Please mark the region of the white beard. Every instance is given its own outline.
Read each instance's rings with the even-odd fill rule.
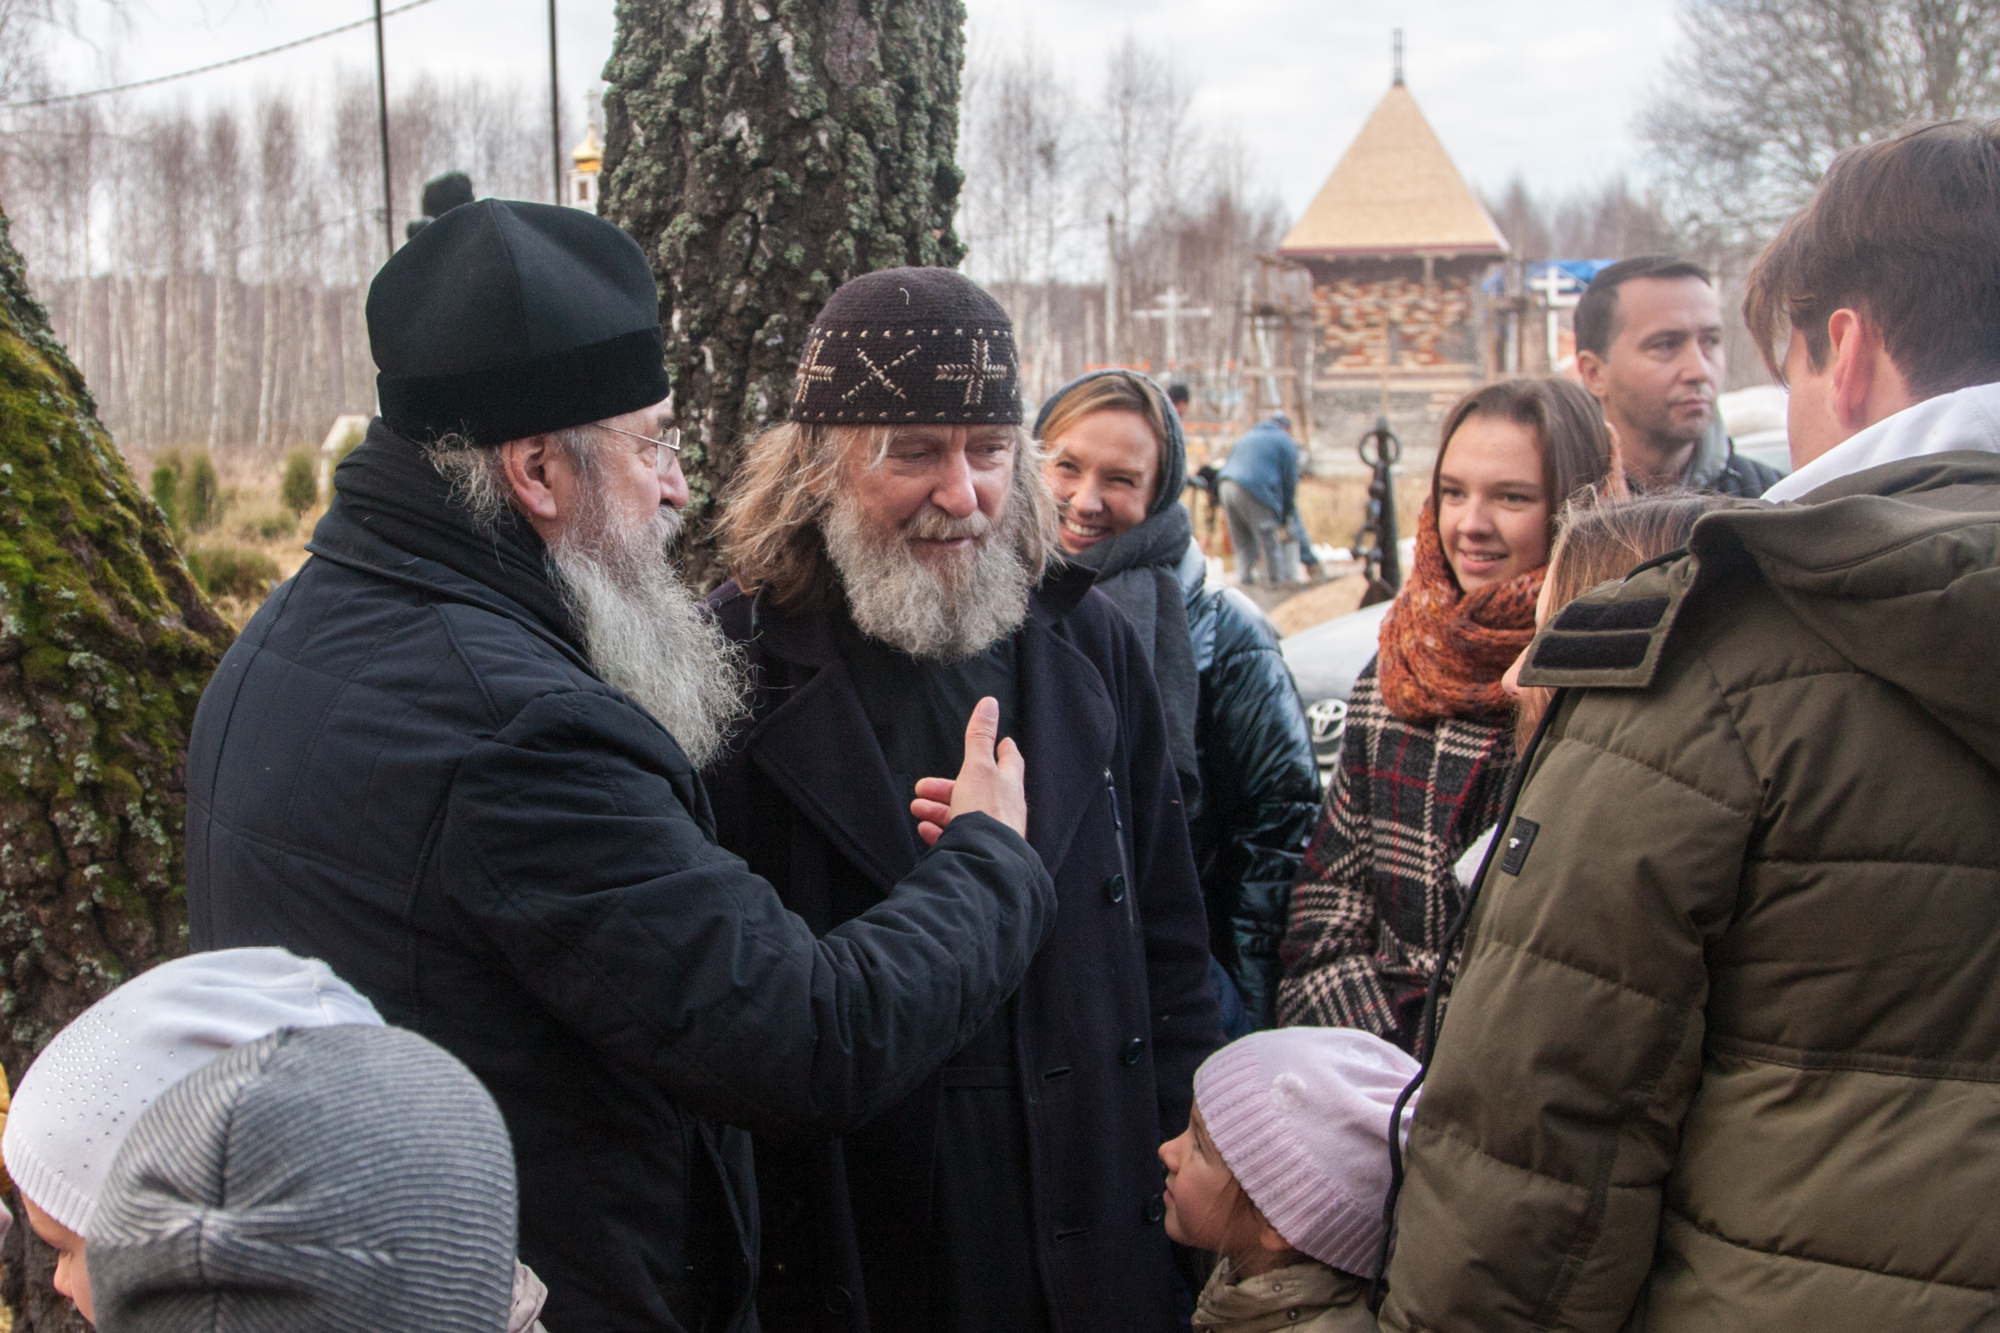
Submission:
[[[682,528],[679,513],[663,507],[641,524],[621,530],[607,509],[582,514],[550,549],[549,558],[557,589],[582,634],[590,661],[606,681],[627,693],[666,727],[697,769],[719,755],[732,723],[746,712],[746,680],[741,649],[729,641],[668,563],[666,552]]]
[[[821,528],[826,548],[844,586],[854,623],[863,633],[918,659],[949,664],[969,659],[1017,629],[1025,618],[1032,579],[1017,553],[1020,515],[1026,508],[1013,496],[997,525],[978,511],[960,521],[929,505],[895,531],[884,534],[869,525],[850,491],[837,491]],[[928,562],[918,557],[908,544],[912,538],[945,539],[974,538],[971,549]]]

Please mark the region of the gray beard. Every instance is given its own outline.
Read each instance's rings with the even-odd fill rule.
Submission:
[[[603,679],[627,693],[665,727],[698,770],[720,754],[733,722],[746,713],[746,677],[741,650],[727,639],[670,565],[665,554],[682,527],[679,514],[664,507],[644,523],[621,531],[606,511],[584,514],[548,551],[555,586],[582,635],[589,659]]]
[[[821,529],[828,554],[843,583],[854,624],[865,634],[918,659],[948,664],[967,660],[1018,629],[1025,617],[1032,580],[1017,553],[1024,506],[1013,495],[997,526],[979,512],[959,521],[929,505],[896,531],[883,534],[868,526],[850,492],[836,493]],[[916,556],[908,543],[913,538],[975,537],[972,551],[930,565]]]

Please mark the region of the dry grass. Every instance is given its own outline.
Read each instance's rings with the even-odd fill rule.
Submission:
[[[295,520],[279,505],[278,494],[284,459],[282,453],[267,458],[247,450],[224,450],[213,456],[225,503],[224,516],[213,530],[188,536],[184,546],[231,546],[260,553],[275,562],[281,580],[295,574],[307,558],[305,547],[315,523],[324,511],[324,500]],[[213,599],[218,611],[240,630],[263,602],[261,597],[220,596]],[[149,487],[154,458],[133,450],[126,455],[141,488]]]
[[[1287,636],[1357,610],[1367,587],[1367,578],[1357,571],[1293,595],[1270,610],[1269,617],[1281,636]]]

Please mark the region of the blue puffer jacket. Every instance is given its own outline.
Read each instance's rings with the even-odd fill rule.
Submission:
[[[1294,507],[1299,473],[1296,441],[1273,420],[1258,424],[1238,439],[1218,475],[1221,480],[1233,481],[1279,515],[1281,520],[1288,519]]]

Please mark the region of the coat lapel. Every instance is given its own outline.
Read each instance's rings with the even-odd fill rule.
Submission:
[[[760,600],[759,647],[791,664],[813,669],[811,676],[748,734],[746,747],[751,760],[851,863],[867,875],[885,894],[915,866],[919,851],[907,809],[912,793],[898,792],[845,665],[831,646],[831,636],[820,614],[767,619]]]
[[[1042,607],[1034,608],[1018,642],[1018,740],[1026,766],[1029,812],[1028,840],[1054,877],[1083,819],[1105,788],[1105,774],[1117,747],[1118,719],[1111,697],[1095,666],[1052,629],[1052,619]],[[1130,811],[1119,811],[1120,819],[1129,819]]]

